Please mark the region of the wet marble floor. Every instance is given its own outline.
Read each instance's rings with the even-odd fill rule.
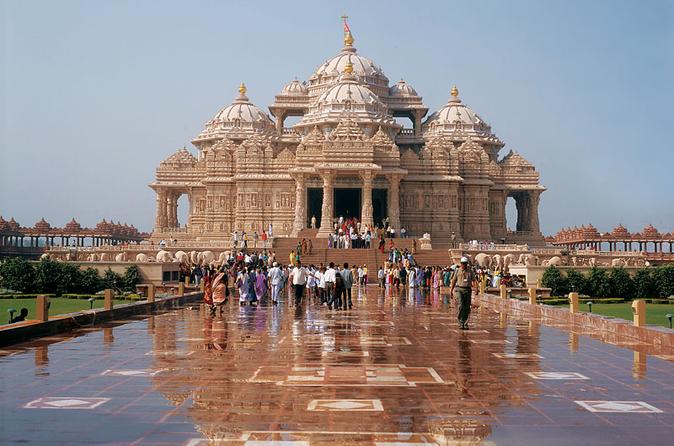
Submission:
[[[441,293],[383,293],[374,286],[365,293],[354,289],[355,309],[338,313],[310,303],[301,311],[284,304],[278,306],[242,307],[231,303],[223,315],[212,318],[198,305],[94,327],[83,327],[74,333],[46,338],[0,350],[0,444],[221,445],[467,445],[670,444],[674,430],[674,357],[646,355],[640,344],[610,345],[569,327],[542,325],[539,321],[513,319],[484,308],[472,310],[470,331],[458,330],[453,307]]]

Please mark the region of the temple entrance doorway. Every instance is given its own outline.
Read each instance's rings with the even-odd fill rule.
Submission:
[[[383,222],[388,216],[388,189],[373,189],[372,193],[373,215],[374,224],[377,226],[383,226]],[[397,227],[396,230],[400,230]]]
[[[316,221],[316,228],[320,228],[321,224],[322,209],[323,199],[323,188],[307,188],[307,213],[306,220],[307,218],[306,227],[311,229],[311,217],[315,215]]]
[[[334,188],[334,217],[338,218],[341,216],[347,219],[347,218],[356,217],[360,219],[361,215],[361,202],[362,192],[361,188]]]

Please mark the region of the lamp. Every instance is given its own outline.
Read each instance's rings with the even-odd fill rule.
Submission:
[[[587,304],[589,308],[589,312],[592,313],[592,307],[593,303],[592,301],[588,301]]]
[[[674,314],[669,313],[667,314],[666,315],[667,320],[668,319],[670,327],[671,330],[672,328],[672,321],[674,317]]]
[[[94,297],[90,297],[88,300],[90,304],[90,309],[93,309],[93,304],[95,300],[95,298]]]
[[[16,312],[16,309],[12,308],[8,308],[8,310],[7,310],[10,315],[9,323],[12,323],[14,313]],[[671,325],[671,317],[670,319],[670,327]],[[671,316],[670,314],[669,316]]]

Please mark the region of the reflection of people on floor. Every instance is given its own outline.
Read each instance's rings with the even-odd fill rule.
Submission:
[[[462,332],[461,337],[458,341],[458,352],[459,354],[457,368],[456,366],[457,376],[456,384],[458,389],[465,394],[469,392],[469,386],[472,375],[471,344],[471,342]]]

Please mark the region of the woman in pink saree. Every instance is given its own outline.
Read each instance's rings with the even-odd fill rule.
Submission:
[[[226,270],[221,270],[217,274],[213,280],[211,285],[212,289],[212,295],[213,307],[212,313],[214,313],[217,306],[221,316],[224,310],[224,306],[227,302],[228,294],[228,279]]]

